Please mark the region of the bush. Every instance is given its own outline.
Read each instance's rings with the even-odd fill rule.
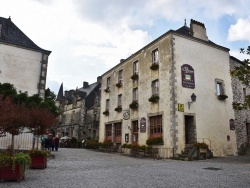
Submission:
[[[154,137],[147,139],[146,144],[149,145],[163,145],[164,144],[162,136],[160,137]]]
[[[207,144],[203,142],[201,143],[198,142],[194,144],[195,147],[204,149],[208,149],[208,145]]]
[[[127,144],[125,143],[120,147],[125,148],[127,148]]]

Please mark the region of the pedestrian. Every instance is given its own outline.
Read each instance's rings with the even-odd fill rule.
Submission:
[[[58,151],[59,143],[59,139],[57,135],[54,141],[55,145],[55,151]]]
[[[54,151],[55,145],[55,138],[52,138],[51,147],[52,151]]]
[[[41,145],[42,151],[45,147],[45,139],[46,139],[44,135],[42,135],[41,138]]]
[[[66,142],[67,144],[67,148],[71,147],[70,146],[70,140],[68,138]]]
[[[47,150],[50,151],[51,151],[52,142],[52,138],[48,137],[47,140]]]

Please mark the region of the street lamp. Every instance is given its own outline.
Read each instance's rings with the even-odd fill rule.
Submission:
[[[189,102],[188,103],[188,104],[189,110],[191,105],[193,102],[196,102],[196,98],[197,96],[193,93],[191,96],[191,100],[193,101]]]

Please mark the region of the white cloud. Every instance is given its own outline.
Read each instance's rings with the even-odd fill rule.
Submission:
[[[241,18],[236,21],[238,22],[234,25],[231,25],[229,30],[228,33],[228,39],[229,41],[246,40],[250,41],[250,15],[248,18],[244,19]]]

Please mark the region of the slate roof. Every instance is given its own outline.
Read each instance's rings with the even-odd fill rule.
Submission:
[[[86,97],[97,87],[99,83],[98,82],[94,82],[96,83],[91,84],[86,87],[79,88],[79,92],[80,91],[86,92]]]
[[[41,48],[38,46],[21,31],[11,20],[11,18],[5,19],[7,18],[0,17],[0,23],[2,26],[0,33],[0,43],[3,43],[10,44],[26,48],[37,51],[42,52],[48,55],[52,52]]]

